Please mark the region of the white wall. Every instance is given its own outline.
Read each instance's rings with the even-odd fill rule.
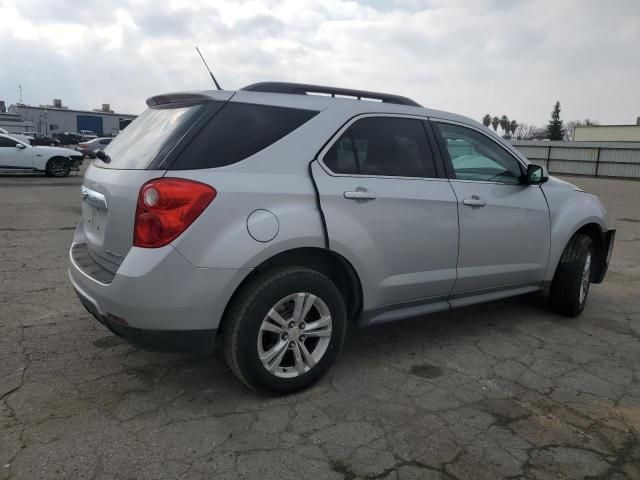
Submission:
[[[579,126],[575,128],[574,141],[611,141],[636,142],[640,141],[640,126],[634,125],[608,125],[604,126]]]

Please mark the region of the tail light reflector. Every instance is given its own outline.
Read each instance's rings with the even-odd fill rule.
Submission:
[[[138,198],[134,226],[134,238],[133,245],[138,247],[157,248],[168,244],[180,235],[205,209],[213,200],[217,194],[216,190],[211,186],[198,182],[184,179],[170,178],[160,178],[148,182],[141,187]]]

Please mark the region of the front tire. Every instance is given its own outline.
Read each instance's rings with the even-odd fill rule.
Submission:
[[[579,315],[584,309],[588,295],[591,277],[591,269],[593,262],[593,241],[589,236],[576,233],[565,248],[554,276],[550,291],[550,303],[553,310],[563,315],[571,317]]]
[[[46,175],[59,178],[68,176],[70,172],[71,168],[70,163],[66,158],[60,157],[53,157],[47,162],[46,167]]]
[[[282,267],[260,273],[242,289],[234,300],[225,317],[224,328],[224,347],[227,363],[236,376],[253,390],[277,393],[290,393],[304,389],[316,382],[325,374],[335,361],[344,341],[346,330],[346,311],[343,298],[334,283],[321,273],[304,267]]]

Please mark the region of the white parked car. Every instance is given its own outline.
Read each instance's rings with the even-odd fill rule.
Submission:
[[[33,140],[32,136],[16,133],[10,133],[6,130],[2,128],[0,128],[0,134],[9,135],[22,141],[28,144],[31,144],[31,140]]]
[[[32,146],[25,142],[10,135],[0,134],[0,170],[8,170],[18,172],[43,172],[50,176],[59,177],[64,177],[68,175],[72,169],[78,169],[83,160],[83,155],[76,151],[65,148],[42,146]]]

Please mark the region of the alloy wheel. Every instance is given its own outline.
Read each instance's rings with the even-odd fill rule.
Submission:
[[[65,160],[61,158],[53,159],[50,167],[50,171],[52,175],[57,177],[60,176],[65,176],[68,172],[68,167]]]
[[[285,297],[278,301],[269,311],[263,320],[258,334],[257,345],[259,357],[265,369],[275,376],[282,378],[291,378],[299,376],[311,370],[322,358],[326,352],[331,339],[332,329],[332,318],[328,307],[322,299],[310,293],[300,292]]]

